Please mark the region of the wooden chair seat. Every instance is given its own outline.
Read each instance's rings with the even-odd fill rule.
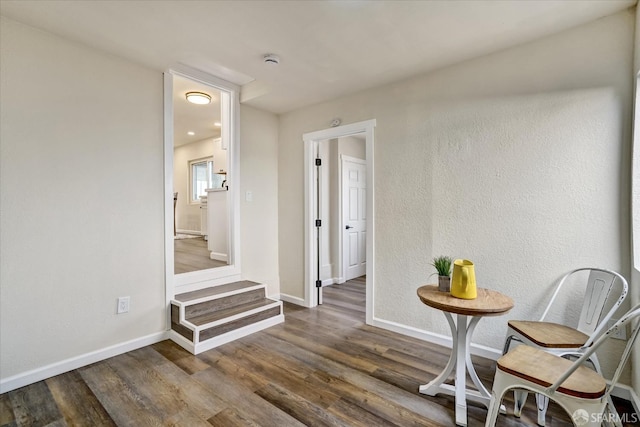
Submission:
[[[497,367],[502,371],[544,387],[548,387],[555,383],[574,363],[571,361],[530,346],[519,345],[497,361]],[[580,398],[591,399],[598,399],[606,393],[606,380],[596,372],[584,366],[581,366],[556,390],[561,393]]]
[[[573,328],[563,325],[549,322],[531,321],[521,321],[513,320],[508,322],[508,325],[514,330],[537,345],[544,348],[579,348],[583,346],[589,338],[587,335]]]

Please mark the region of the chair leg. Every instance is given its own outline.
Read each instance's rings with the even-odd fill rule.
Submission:
[[[505,340],[505,343],[503,349],[503,355],[507,353],[509,351],[511,342],[513,338],[513,336],[512,335],[508,335]]]
[[[545,420],[546,418],[546,414],[549,402],[549,398],[547,396],[537,393],[536,397],[538,420],[537,422],[539,426],[544,427],[546,424]]]
[[[514,390],[514,416],[518,417],[518,419],[521,415],[522,410],[526,402],[528,394],[528,392],[523,390]]]
[[[612,425],[616,427],[623,427],[621,420],[621,418],[617,412],[610,395],[607,395],[607,399],[606,406],[604,410],[607,415],[606,419],[611,421],[604,424],[608,425]]]
[[[485,427],[495,427],[499,413],[501,404],[502,396],[504,395],[504,391],[501,391],[499,396],[497,395],[495,390],[493,390],[487,414],[486,422],[485,423]]]

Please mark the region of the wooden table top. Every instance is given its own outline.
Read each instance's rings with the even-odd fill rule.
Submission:
[[[511,298],[496,291],[483,288],[477,288],[477,298],[470,300],[453,297],[450,293],[438,291],[438,285],[426,285],[418,288],[417,293],[421,301],[428,306],[444,311],[457,314],[476,316],[494,316],[504,314],[513,308],[514,304]]]

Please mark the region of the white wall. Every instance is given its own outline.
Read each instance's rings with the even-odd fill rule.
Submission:
[[[515,299],[515,308],[506,316],[483,319],[474,336],[474,342],[495,348],[501,348],[508,319],[538,317],[552,283],[567,270],[582,266],[604,266],[630,276],[629,229],[631,79],[634,14],[628,11],[538,41],[451,67],[430,74],[295,111],[281,116],[279,162],[280,277],[282,293],[303,297],[303,133],[327,128],[332,117],[341,117],[344,124],[377,118],[375,156],[376,240],[374,317],[448,336],[448,328],[442,314],[419,303],[415,289],[431,280],[429,262],[435,255],[446,254],[475,260],[479,285],[499,290]],[[616,342],[603,354],[607,371],[615,363],[623,342]]]
[[[0,93],[0,200],[2,212],[0,223],[0,374],[3,379],[80,355],[164,331],[166,314],[164,282],[163,215],[162,74],[3,18],[0,27]],[[131,312],[116,316],[116,299],[121,296],[131,296]]]
[[[208,138],[203,140],[179,146],[174,149],[174,191],[178,192],[178,199],[176,209],[176,225],[178,230],[191,231],[201,231],[200,203],[190,203],[190,173],[189,162],[194,160],[201,159],[208,157],[213,157],[215,171],[223,170],[227,172],[227,150],[222,150],[220,141],[214,140],[217,138]]]
[[[241,106],[240,151],[240,199],[241,221],[241,262],[243,278],[267,284],[268,295],[276,295],[280,293],[279,282],[278,233],[278,121],[276,115],[247,106]],[[251,192],[252,201],[246,201],[246,192]]]

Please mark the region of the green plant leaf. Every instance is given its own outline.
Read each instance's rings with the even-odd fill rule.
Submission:
[[[439,276],[450,276],[451,273],[452,259],[450,256],[438,256],[433,259],[433,263],[431,265],[436,269]]]

